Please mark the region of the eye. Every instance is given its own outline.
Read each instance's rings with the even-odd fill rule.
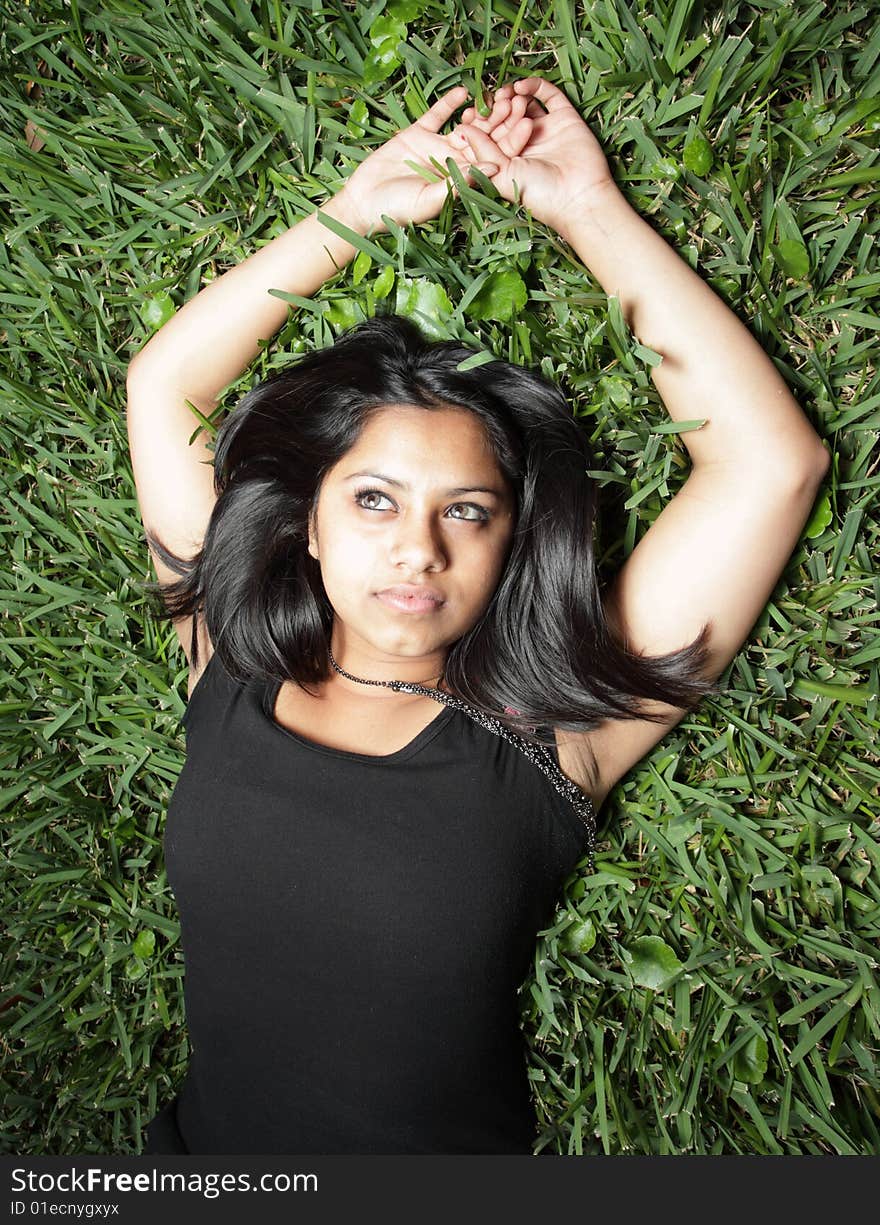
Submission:
[[[489,514],[484,508],[476,504],[459,503],[454,505],[451,509],[453,510],[460,509],[474,513],[466,515],[455,515],[454,518],[465,518],[471,521],[485,521],[489,519]]]
[[[390,500],[385,494],[378,490],[374,489],[366,489],[355,492],[354,499],[357,504],[365,509],[372,510],[382,509],[372,504],[367,504],[364,499],[374,498]]]
[[[490,514],[485,508],[477,504],[465,503],[456,503],[449,508],[450,512],[460,511],[465,513],[450,514],[452,518],[470,522],[484,522],[489,520]],[[376,504],[372,499],[385,499],[393,508],[394,504],[388,496],[380,490],[367,488],[354,492],[354,501],[358,506],[371,511],[384,511],[386,508]]]

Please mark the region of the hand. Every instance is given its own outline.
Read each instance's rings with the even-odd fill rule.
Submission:
[[[438,215],[447,197],[449,178],[445,161],[451,156],[465,177],[470,176],[472,164],[476,164],[487,173],[494,173],[498,166],[484,167],[485,159],[476,158],[460,144],[453,144],[449,135],[440,135],[440,129],[469,96],[465,87],[457,87],[441,96],[414,124],[401,130],[367,157],[355,170],[337,194],[343,197],[350,215],[362,225],[364,235],[370,228],[378,234],[387,230],[380,217],[385,214],[400,225],[432,219]],[[422,166],[438,180],[431,183],[406,162]],[[446,177],[440,178],[431,158],[440,164]],[[454,185],[451,193],[458,195]]]
[[[494,162],[500,167],[492,177],[492,182],[504,200],[515,201],[515,184],[521,201],[537,220],[549,225],[565,236],[573,221],[610,187],[617,190],[607,161],[596,138],[562,91],[544,79],[532,77],[503,86],[495,94],[495,107],[488,117],[480,117],[472,106],[462,112],[462,122],[451,135],[456,147],[468,147],[472,163]]]

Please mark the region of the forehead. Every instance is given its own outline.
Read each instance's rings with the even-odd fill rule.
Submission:
[[[486,429],[476,415],[468,410],[455,408],[429,409],[395,405],[378,409],[368,419],[357,441],[340,464],[366,458],[399,463],[417,468],[435,470],[454,465],[464,465],[473,470],[497,472],[498,467]]]

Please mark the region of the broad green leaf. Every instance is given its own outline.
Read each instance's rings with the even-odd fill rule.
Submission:
[[[517,271],[510,269],[496,272],[489,277],[465,309],[465,314],[474,319],[492,319],[504,322],[510,322],[526,303],[528,296],[527,287]]]
[[[394,40],[395,46],[407,38],[407,26],[395,16],[385,15],[377,18],[371,25],[369,33],[370,40],[373,46],[378,48],[390,40]]]
[[[332,301],[327,308],[325,316],[330,323],[342,329],[347,329],[364,320],[365,316],[362,308],[358,302],[352,299],[346,298]]]
[[[392,38],[385,40],[371,50],[364,60],[363,80],[365,84],[373,84],[386,80],[401,63],[397,50],[400,42],[396,39]]]
[[[126,961],[124,969],[125,975],[128,980],[133,981],[140,978],[144,975],[148,968],[146,962],[137,957],[131,957]]]
[[[821,536],[832,521],[833,515],[831,504],[830,489],[823,489],[815,504],[810,518],[803,533],[806,538],[811,539]]]
[[[386,264],[376,278],[373,284],[373,292],[376,299],[381,300],[386,298],[394,284],[395,274],[394,267],[390,264]]]
[[[589,917],[585,920],[572,926],[565,935],[565,946],[571,952],[577,954],[584,954],[590,951],[596,943],[597,935],[595,925]]]
[[[358,285],[368,273],[372,266],[373,261],[369,254],[364,251],[360,251],[355,258],[352,267],[352,281],[353,285]]]
[[[714,157],[712,149],[707,139],[700,134],[695,134],[686,144],[683,151],[683,161],[686,168],[694,174],[704,177],[711,169],[714,163]]]
[[[599,381],[599,389],[604,396],[608,398],[617,409],[626,409],[632,406],[632,390],[629,381],[617,375],[604,375]]]
[[[740,288],[739,283],[732,277],[721,276],[710,278],[709,283],[718,294],[729,303],[735,300],[739,294]]]
[[[441,284],[423,277],[411,279],[405,277],[398,281],[397,289],[396,308],[397,312],[409,317],[413,316],[416,324],[430,337],[436,339],[447,339],[447,331],[439,326],[440,320],[448,320],[453,312],[452,304]]]
[[[155,331],[162,327],[176,313],[176,307],[169,294],[164,294],[145,299],[140,308],[140,315],[146,325]]]
[[[633,980],[637,985],[654,990],[663,990],[683,968],[673,949],[659,937],[651,936],[644,936],[635,940],[624,952],[628,962],[628,968]]]
[[[797,280],[803,280],[809,273],[809,257],[807,249],[801,242],[791,239],[784,239],[771,248],[777,265],[788,277]]]
[[[768,1064],[768,1045],[764,1036],[753,1032],[746,1044],[737,1050],[733,1062],[733,1074],[736,1080],[752,1084],[759,1084],[764,1079]]]
[[[132,950],[135,955],[144,960],[153,954],[155,947],[155,934],[152,930],[144,929],[138,935],[134,941],[132,946]]]
[[[678,164],[670,158],[661,158],[651,167],[651,173],[656,179],[677,181],[680,177],[680,169]]]
[[[385,11],[389,17],[403,23],[409,22],[422,15],[428,7],[427,0],[395,0],[392,4],[388,5]]]
[[[351,106],[346,126],[348,133],[356,139],[362,138],[367,131],[369,111],[365,101],[359,98]]]

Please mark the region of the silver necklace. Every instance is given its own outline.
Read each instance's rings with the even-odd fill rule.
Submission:
[[[331,664],[337,673],[359,684],[387,687],[394,691],[428,696],[465,713],[486,730],[506,740],[520,750],[549,780],[558,792],[572,804],[578,817],[588,832],[587,853],[592,868],[596,831],[596,817],[592,799],[560,770],[547,747],[531,744],[498,720],[461,699],[438,688],[424,686],[418,683],[397,680],[385,681],[369,680],[355,676],[339,666],[328,645],[328,653]]]

